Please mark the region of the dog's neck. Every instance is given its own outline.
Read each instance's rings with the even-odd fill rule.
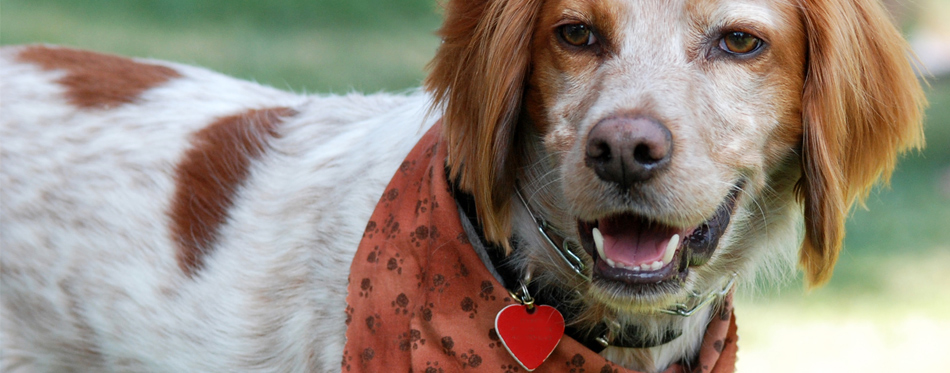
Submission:
[[[695,357],[703,337],[711,308],[702,310],[689,317],[670,316],[657,313],[624,313],[591,305],[581,293],[573,290],[572,282],[564,280],[564,276],[578,276],[553,250],[539,231],[537,226],[525,207],[519,201],[511,205],[515,208],[514,221],[514,255],[506,256],[501,248],[486,243],[475,216],[473,199],[458,188],[454,190],[463,227],[476,252],[496,279],[508,289],[518,288],[525,277],[527,268],[541,268],[527,286],[539,303],[553,306],[563,313],[568,324],[566,334],[608,359],[625,367],[647,372],[661,371],[674,362],[688,362]],[[603,343],[608,339],[613,343]]]

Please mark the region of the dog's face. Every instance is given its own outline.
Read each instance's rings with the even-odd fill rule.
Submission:
[[[879,5],[871,1],[716,0],[676,1],[558,0],[489,1],[449,2],[441,47],[426,85],[444,107],[450,169],[475,196],[486,237],[507,247],[512,225],[511,196],[519,187],[566,241],[574,243],[592,270],[589,284],[571,273],[551,254],[522,253],[538,270],[569,289],[581,290],[587,302],[616,310],[644,310],[667,306],[693,292],[704,292],[721,285],[734,272],[747,273],[777,247],[801,244],[800,262],[811,284],[826,282],[837,257],[847,210],[882,176],[890,175],[897,152],[920,143],[920,90],[904,55],[905,45]]]
[[[569,237],[582,244],[593,264],[592,294],[603,301],[626,306],[651,305],[685,298],[685,291],[704,289],[742,262],[718,263],[731,247],[718,245],[734,212],[756,207],[747,201],[766,185],[770,171],[788,163],[801,137],[801,100],[804,77],[805,46],[804,27],[793,4],[755,1],[639,2],[560,0],[545,2],[533,31],[531,74],[527,83],[525,108],[535,133],[542,138],[549,164],[559,174],[558,187],[576,232]],[[703,278],[700,289],[684,285]]]

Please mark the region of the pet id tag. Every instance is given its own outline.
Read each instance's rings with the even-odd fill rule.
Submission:
[[[558,310],[551,306],[527,304],[513,304],[502,309],[497,315],[495,321],[495,329],[502,343],[506,349],[517,362],[528,371],[532,371],[537,368],[547,359],[557,346],[564,333],[565,325],[564,318]]]

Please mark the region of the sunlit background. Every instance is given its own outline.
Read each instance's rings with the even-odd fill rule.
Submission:
[[[799,277],[779,286],[740,293],[736,312],[740,329],[739,372],[950,372],[950,75],[950,0],[919,0],[908,2],[888,1],[888,7],[934,75],[928,78],[927,149],[904,157],[889,187],[871,194],[867,211],[858,208],[849,222],[846,246],[830,285],[806,294]],[[0,44],[52,43],[132,56],[157,58],[203,66],[234,76],[301,93],[326,93],[404,91],[420,84],[426,64],[439,43],[433,32],[441,20],[436,0],[217,0],[4,0],[0,6]]]

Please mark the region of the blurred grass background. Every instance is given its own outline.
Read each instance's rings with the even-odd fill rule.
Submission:
[[[737,311],[740,328],[740,372],[870,372],[947,371],[950,363],[950,225],[950,77],[930,78],[926,150],[905,156],[894,175],[891,186],[872,193],[867,210],[857,209],[848,224],[846,246],[830,285],[805,295],[800,277],[778,287],[739,296]],[[234,76],[297,92],[401,91],[420,85],[425,66],[439,42],[433,34],[440,21],[436,0],[268,0],[191,1],[187,0],[5,0],[0,3],[0,44],[52,43],[132,56],[156,58],[203,66]],[[908,31],[914,32],[923,17],[940,26],[950,17],[948,0],[926,0],[914,7],[902,6],[900,1],[889,2]]]

